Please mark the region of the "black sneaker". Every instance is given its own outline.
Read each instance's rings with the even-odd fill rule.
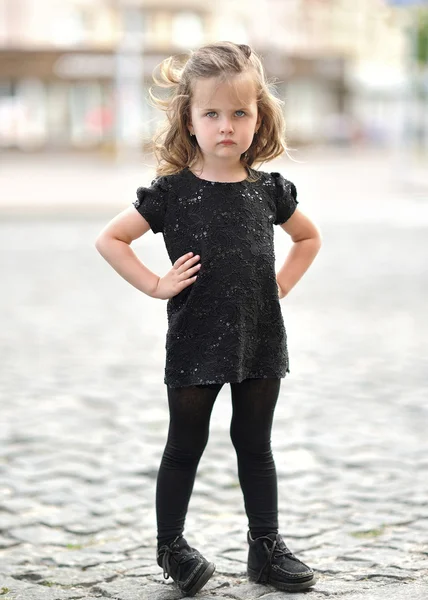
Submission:
[[[178,536],[168,545],[164,545],[160,547],[157,553],[157,562],[163,569],[164,579],[171,577],[182,592],[187,596],[192,596],[204,586],[213,574],[215,570],[215,565],[207,561],[195,548],[191,548],[182,536]]]
[[[260,537],[253,540],[249,531],[247,537],[250,548],[249,548],[247,572],[249,580],[259,583],[269,584],[280,590],[286,591],[297,592],[308,588],[315,584],[317,578],[312,569],[296,558],[292,552],[288,549],[280,535],[275,533]]]

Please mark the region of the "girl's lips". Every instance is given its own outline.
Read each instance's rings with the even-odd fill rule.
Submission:
[[[236,143],[230,140],[226,140],[221,142],[220,143],[220,144],[227,145],[232,145]]]

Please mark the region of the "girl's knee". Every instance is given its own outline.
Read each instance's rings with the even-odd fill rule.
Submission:
[[[206,447],[208,439],[206,437],[196,441],[191,446],[187,443],[183,444],[172,443],[170,442],[166,445],[163,456],[163,460],[164,464],[168,464],[177,468],[183,468],[193,466],[198,463]]]
[[[230,433],[230,438],[238,456],[240,455],[255,456],[265,456],[271,452],[271,444],[270,439],[261,439],[251,435],[245,435],[239,429],[231,428]]]

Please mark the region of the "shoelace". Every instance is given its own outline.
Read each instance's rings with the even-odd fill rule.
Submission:
[[[179,554],[181,550],[177,549],[171,549],[170,547],[166,547],[162,560],[163,575],[164,579],[168,579],[170,576],[171,565],[170,564],[170,559],[173,554]],[[186,562],[196,557],[195,553],[191,553],[184,555],[179,559],[177,563],[178,565]]]
[[[294,559],[295,557],[294,555],[283,542],[279,547],[276,539],[272,544],[271,548],[269,549],[267,542],[263,542],[263,545],[268,554],[268,556],[258,575],[256,582],[260,582],[261,579],[267,567],[268,567],[267,577],[269,578],[272,558],[275,553],[275,556],[287,556]]]

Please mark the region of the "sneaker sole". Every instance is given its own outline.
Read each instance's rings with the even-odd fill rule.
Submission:
[[[249,580],[255,583],[261,583],[265,585],[267,584],[272,586],[282,591],[298,592],[306,589],[312,586],[316,583],[317,579],[316,573],[309,580],[293,583],[288,583],[271,580],[267,582],[257,582],[258,573],[249,569],[248,568],[247,573]]]
[[[209,563],[206,569],[201,574],[199,578],[190,589],[186,592],[184,592],[186,596],[192,596],[196,594],[208,581],[212,576],[215,571],[216,567],[215,563]]]

